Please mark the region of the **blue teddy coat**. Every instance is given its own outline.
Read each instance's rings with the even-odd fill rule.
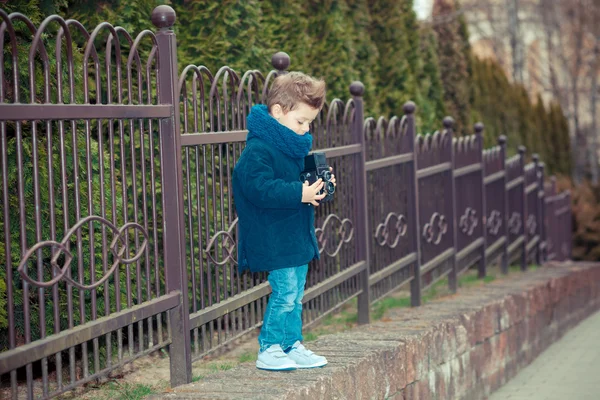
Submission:
[[[238,217],[238,265],[240,272],[249,268],[252,272],[269,271],[282,268],[295,267],[306,264],[315,258],[319,258],[318,246],[315,235],[313,206],[302,202],[302,184],[299,180],[299,176],[304,167],[304,158],[291,158],[267,141],[257,137],[249,137],[246,146],[234,168],[233,177],[233,194]]]

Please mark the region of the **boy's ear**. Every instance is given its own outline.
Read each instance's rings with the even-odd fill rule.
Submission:
[[[274,104],[271,108],[271,113],[274,118],[277,119],[281,118],[284,115],[283,110],[280,104]]]

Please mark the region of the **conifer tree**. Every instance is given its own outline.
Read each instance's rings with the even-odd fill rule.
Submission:
[[[351,31],[351,35],[353,43],[353,59],[354,69],[357,75],[356,79],[361,81],[365,87],[364,99],[367,113],[371,116],[376,116],[381,114],[379,91],[377,85],[376,74],[376,70],[379,58],[379,54],[378,49],[368,32],[372,19],[370,14],[367,0],[346,0],[348,5],[348,11],[347,20],[352,22]]]
[[[258,33],[259,37],[259,44],[263,49],[262,53],[264,60],[258,65],[252,65],[244,66],[244,69],[255,68],[265,73],[272,69],[270,62],[271,56],[279,51],[283,51],[290,55],[291,61],[290,70],[300,70],[310,74],[314,73],[307,61],[310,50],[311,52],[308,32],[310,23],[305,6],[302,2],[291,0],[266,0],[260,2],[261,12],[260,29]]]
[[[306,9],[310,18],[309,41],[310,51],[307,55],[306,63],[307,67],[307,72],[318,77],[323,77],[327,82],[328,100],[335,98],[348,99],[348,84],[359,77],[354,67],[354,58],[353,41],[350,33],[352,28],[347,20],[348,6],[345,0],[309,0]]]
[[[221,66],[226,65],[238,71],[258,68],[270,60],[259,47],[257,39],[261,28],[260,23],[261,9],[259,0],[250,0],[242,2],[234,0],[223,0],[218,2],[211,0],[180,0],[173,3],[178,19],[175,30],[177,34],[178,54],[180,70],[189,64],[200,65],[206,65],[214,74]]]
[[[369,9],[372,20],[369,33],[379,52],[379,61],[376,70],[376,76],[378,96],[381,100],[381,108],[384,115],[399,114],[402,106],[405,101],[413,99],[416,92],[416,78],[412,75],[407,56],[410,52],[409,35],[418,35],[418,31],[412,32],[406,32],[405,14],[401,3],[394,0],[382,0],[369,3]]]
[[[517,118],[518,132],[521,144],[527,147],[529,156],[530,155],[539,151],[539,141],[536,136],[537,130],[534,117],[532,115],[532,106],[526,89],[521,85],[516,84],[511,87],[515,101],[513,103],[512,107]]]
[[[550,139],[551,139],[549,118],[549,112],[547,112],[542,98],[540,94],[538,94],[534,108],[534,123],[536,124],[535,129],[537,133],[536,140],[538,141],[537,150],[541,158],[546,163],[546,171],[550,172],[555,170],[556,159],[554,157],[554,149]]]
[[[437,45],[434,33],[431,29],[427,28],[420,28],[420,50],[419,50],[421,61],[417,77],[419,90],[415,101],[420,110],[417,116],[419,129],[426,133],[439,129],[440,122],[446,114],[446,111],[443,96],[443,85],[441,80],[436,50]]]
[[[469,74],[468,60],[465,54],[466,39],[461,36],[461,26],[459,21],[452,20],[433,26],[437,36],[438,48],[438,56],[440,64],[441,77],[444,84],[444,95],[447,111],[456,120],[455,131],[460,135],[470,123]],[[456,12],[456,7],[452,0],[435,0],[433,7],[433,16],[441,17]]]
[[[558,173],[570,176],[570,172],[573,164],[572,160],[571,151],[568,120],[563,113],[561,107],[558,103],[553,102],[550,107],[550,111],[552,124],[551,128],[553,140],[552,140],[555,145],[555,156],[557,160],[556,174]]]

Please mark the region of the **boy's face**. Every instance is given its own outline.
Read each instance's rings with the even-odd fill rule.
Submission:
[[[283,112],[282,107],[278,104],[273,105],[271,108],[271,114],[278,122],[290,129],[299,135],[303,135],[308,132],[310,123],[317,117],[319,110],[311,107],[304,103],[300,103],[294,110],[291,110],[286,113]]]

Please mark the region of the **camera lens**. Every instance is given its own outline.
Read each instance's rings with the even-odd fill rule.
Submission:
[[[306,182],[307,178],[306,174],[302,173],[300,176],[300,181],[304,182],[305,180]]]
[[[330,180],[332,175],[330,171],[325,171],[324,173],[323,171],[322,177],[323,175],[323,179],[324,181],[328,181]]]
[[[335,185],[331,182],[327,182],[326,187],[326,189],[329,194],[333,194],[335,191]]]

